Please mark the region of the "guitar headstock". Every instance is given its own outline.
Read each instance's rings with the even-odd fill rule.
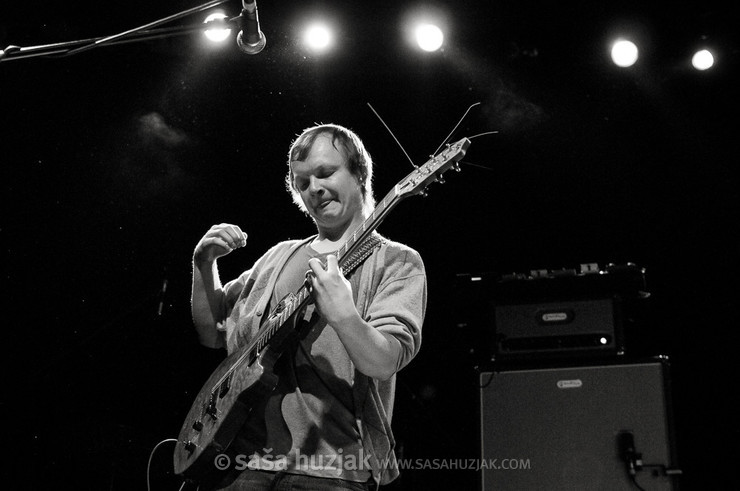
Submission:
[[[404,197],[414,194],[425,194],[426,187],[431,183],[437,181],[443,181],[442,176],[449,168],[454,168],[459,171],[459,167],[457,167],[457,162],[463,158],[471,142],[468,138],[464,138],[452,144],[448,144],[444,150],[435,156],[433,156],[424,164],[413,171],[403,179],[396,186],[396,192],[398,197]]]

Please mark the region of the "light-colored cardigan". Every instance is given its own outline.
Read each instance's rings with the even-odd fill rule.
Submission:
[[[427,286],[424,265],[418,253],[407,246],[385,239],[360,267],[349,275],[358,311],[370,325],[394,336],[400,342],[402,349],[396,364],[396,372],[405,367],[419,351],[421,343],[421,330],[427,301]],[[258,331],[262,320],[270,315],[267,309],[279,272],[296,249],[307,244],[312,238],[279,242],[260,258],[252,268],[224,286],[224,300],[221,310],[220,328],[223,332],[228,353],[248,344]],[[390,425],[393,412],[396,374],[384,381],[373,379],[355,370],[354,380],[346,381],[352,386],[356,421],[366,455],[370,456],[373,478],[377,483],[386,484],[394,480],[399,473],[393,449],[395,442]]]

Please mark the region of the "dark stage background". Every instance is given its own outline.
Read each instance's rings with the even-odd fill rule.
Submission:
[[[206,46],[198,35],[102,48],[67,58],[14,60],[0,64],[5,322],[3,414],[6,454],[2,480],[12,489],[145,489],[147,460],[156,443],[176,436],[191,402],[220,356],[196,345],[189,316],[190,258],[195,242],[215,222],[236,222],[250,234],[248,247],[221,261],[222,277],[234,277],[277,240],[306,236],[313,230],[282,189],[286,150],[295,135],[314,122],[338,122],[360,133],[376,161],[376,194],[381,197],[412,168],[368,104],[377,110],[418,165],[438,147],[470,105],[478,102],[451,139],[492,131],[499,134],[474,138],[460,173],[447,173],[447,183],[400,204],[379,231],[422,252],[429,273],[429,307],[422,350],[411,366],[400,373],[394,426],[404,457],[475,458],[479,454],[477,371],[488,349],[479,340],[491,326],[464,322],[476,308],[455,284],[458,275],[576,267],[582,263],[634,263],[644,268],[651,297],[642,304],[640,320],[628,333],[626,357],[661,354],[670,356],[679,461],[685,489],[737,489],[738,434],[736,398],[738,237],[737,226],[738,16],[726,2],[463,2],[436,5],[447,17],[450,29],[443,52],[424,56],[404,44],[399,28],[410,2],[262,2],[259,11],[268,47],[255,57],[239,53],[232,39],[220,48]],[[84,1],[62,4],[34,2],[0,8],[0,47],[38,45],[113,34],[194,6],[196,2],[134,2],[121,4]],[[326,58],[302,51],[295,34],[313,7],[332,14],[342,29],[338,49]],[[476,489],[477,473],[462,470],[405,472],[396,489]],[[607,43],[621,26],[631,26],[644,44],[644,54],[634,69],[616,69],[608,58]],[[690,51],[703,34],[719,49],[718,66],[703,74],[688,67]],[[167,442],[152,458],[153,489],[177,489]],[[234,16],[239,3],[224,6]]]

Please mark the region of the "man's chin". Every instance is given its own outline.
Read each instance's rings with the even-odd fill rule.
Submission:
[[[318,226],[327,229],[334,229],[338,227],[341,227],[344,222],[341,216],[335,213],[328,213],[324,212],[313,215],[313,219]]]
[[[334,202],[328,202],[326,205],[315,208],[313,212],[314,217],[320,218],[331,219],[336,218],[336,213],[335,206]]]

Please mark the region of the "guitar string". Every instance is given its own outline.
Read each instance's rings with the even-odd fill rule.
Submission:
[[[477,102],[468,107],[468,108],[455,126],[452,130],[443,141],[437,148],[433,154],[435,156],[440,149],[449,139],[454,133],[466,117],[472,108],[482,103]]]
[[[250,345],[238,358],[210,390],[211,400],[217,392],[221,393],[226,382],[230,380],[237,368],[247,359],[251,359],[255,348],[259,351],[263,349],[268,341],[283,324],[286,319],[302,307],[307,299],[307,288],[305,283],[297,293],[301,300],[297,302],[292,302],[290,307],[279,316],[280,322],[269,321],[266,329],[260,330],[255,339]],[[340,261],[344,261],[348,253],[353,247],[362,245],[357,243],[356,234],[357,230],[355,230],[350,241],[346,243],[339,249],[341,257]],[[373,213],[373,227],[366,231],[366,224],[371,221],[368,217],[361,225],[363,232],[360,240],[364,240],[378,225],[375,213]],[[436,163],[436,158],[443,157],[445,162],[450,160],[449,154],[457,151],[456,146],[452,146],[438,156],[434,156],[429,160]],[[394,199],[398,197],[395,187],[383,198],[382,203],[386,203],[387,198],[395,193]],[[481,103],[477,103],[470,106],[463,117],[469,112],[471,108]],[[381,213],[389,211],[386,204]],[[461,123],[462,118],[457,126]]]
[[[211,397],[210,401],[212,402],[215,394],[214,389],[224,389],[222,384],[232,376],[238,365],[244,362],[247,356],[251,355],[255,345],[259,345],[259,343],[252,342],[248,349],[240,355],[235,363],[211,390]],[[439,157],[433,157],[425,165],[432,163],[436,165],[440,163],[436,160],[440,157],[442,157],[446,163],[450,160],[459,160],[462,158],[461,151],[462,145],[456,145],[449,146]],[[373,211],[373,222],[372,220],[373,227],[369,230],[364,230],[367,219],[362,223],[364,232],[361,235],[361,240],[367,239],[367,234],[372,233],[379,224],[380,224],[376,217],[376,215]],[[387,198],[396,193],[393,197],[394,200],[399,196],[394,187],[386,196],[383,200],[384,207],[381,211],[381,216],[389,211],[388,207],[385,203]],[[358,245],[356,241],[356,230],[353,234],[353,240],[355,240],[347,249],[348,251],[356,246],[360,249],[353,250],[353,253],[359,250],[362,255],[366,252],[362,250],[362,242]],[[299,296],[303,297],[303,292],[307,291],[305,284],[304,284],[299,291]],[[277,325],[274,323],[270,323],[273,324],[264,331],[271,331]],[[415,178],[421,174],[418,169],[412,172]],[[256,341],[264,340],[264,336],[258,334]],[[340,248],[341,249],[347,247],[349,241]],[[351,257],[347,259],[350,264],[355,264],[350,261]],[[299,305],[303,303],[303,299],[298,302]],[[431,175],[431,172],[427,170],[427,175]],[[453,153],[456,153],[452,157],[448,156]],[[207,406],[210,407],[210,403],[206,402]],[[344,254],[342,258],[343,260],[346,256]],[[291,305],[296,305],[294,301]],[[459,158],[455,159],[459,154]]]
[[[404,154],[414,168],[418,168],[406,151],[404,147],[396,137],[393,132],[388,126],[382,118],[372,106],[369,102],[367,104],[376,116],[387,130],[398,145],[401,149]]]

